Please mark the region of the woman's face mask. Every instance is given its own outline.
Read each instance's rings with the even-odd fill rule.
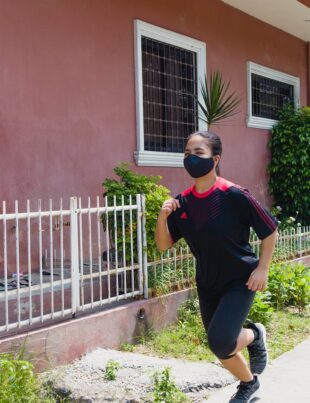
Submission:
[[[190,154],[184,158],[183,163],[185,168],[190,175],[194,178],[198,178],[203,176],[210,172],[213,168],[214,166],[214,162],[213,157],[207,158],[203,158],[193,154]]]

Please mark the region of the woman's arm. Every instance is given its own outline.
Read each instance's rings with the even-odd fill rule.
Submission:
[[[276,229],[274,232],[265,238],[261,242],[261,251],[259,259],[259,264],[255,270],[254,269],[246,284],[250,290],[255,291],[262,291],[266,288],[268,279],[269,266],[272,258],[278,236],[278,232]]]
[[[175,199],[169,199],[163,203],[162,207],[158,216],[156,228],[155,233],[155,239],[157,247],[160,251],[164,251],[172,246],[174,242],[172,238],[168,228],[167,221],[168,216],[180,206],[179,200]]]

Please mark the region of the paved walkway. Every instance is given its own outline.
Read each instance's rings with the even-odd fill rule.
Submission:
[[[260,378],[262,387],[261,399],[253,399],[252,402],[271,403],[306,403],[310,402],[310,337],[294,349],[276,359],[272,363]],[[231,395],[235,392],[237,383],[235,383],[217,392],[206,401],[208,403],[227,403]]]

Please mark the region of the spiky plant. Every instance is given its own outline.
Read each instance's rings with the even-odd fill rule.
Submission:
[[[226,118],[230,117],[238,113],[237,108],[241,100],[234,92],[228,93],[230,82],[225,82],[222,77],[222,75],[218,70],[210,73],[209,83],[206,75],[200,82],[200,91],[202,98],[202,102],[196,97],[200,109],[199,118],[208,124],[208,126]]]

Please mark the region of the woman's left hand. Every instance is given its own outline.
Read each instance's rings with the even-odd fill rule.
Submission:
[[[268,269],[264,268],[260,268],[259,265],[251,274],[246,284],[247,285],[249,290],[256,291],[263,291],[266,289],[268,280]]]

